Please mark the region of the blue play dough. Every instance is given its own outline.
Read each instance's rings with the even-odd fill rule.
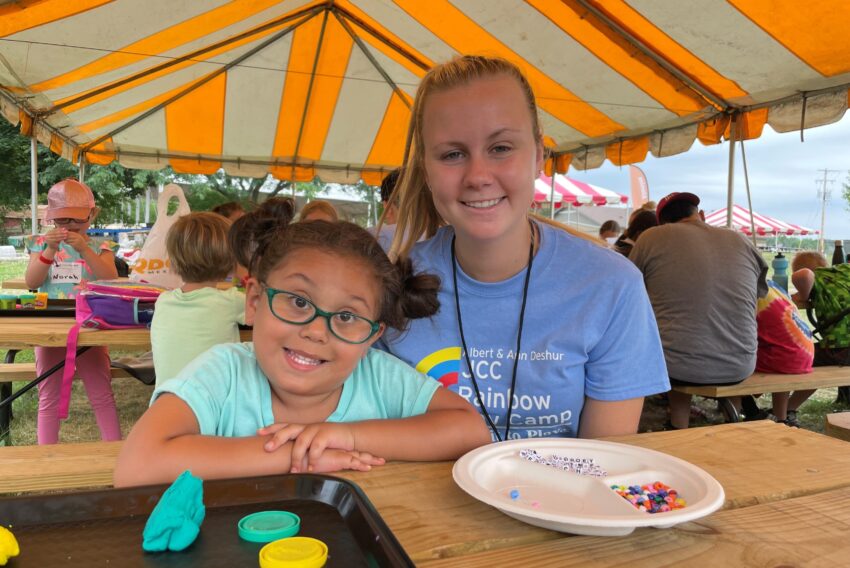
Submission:
[[[143,531],[143,550],[150,552],[156,552],[168,550],[175,551],[183,550],[193,543],[199,533],[201,524],[205,516],[205,508],[203,502],[202,480],[194,476],[187,470],[182,473],[163,494],[150,516]]]

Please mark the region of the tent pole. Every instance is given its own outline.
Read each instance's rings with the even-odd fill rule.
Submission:
[[[31,230],[31,235],[36,235],[38,232],[38,216],[37,212],[38,198],[38,173],[37,140],[34,135],[30,140],[31,144]]]
[[[734,163],[735,143],[737,131],[737,115],[733,113],[730,128],[728,170],[727,201],[727,228],[732,228],[732,218],[734,194]]]
[[[79,159],[78,170],[78,179],[81,183],[85,183],[86,165],[85,156],[81,154]]]
[[[555,214],[555,177],[556,173],[553,167],[553,171],[552,173],[550,191],[551,191],[550,198],[550,219],[554,220]]]
[[[744,171],[745,186],[748,202],[750,225],[753,245],[757,247],[756,234],[755,232],[752,202],[750,188],[748,180],[748,170],[743,139],[740,143],[742,158],[743,171]]]

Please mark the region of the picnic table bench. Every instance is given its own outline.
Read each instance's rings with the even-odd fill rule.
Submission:
[[[850,385],[850,366],[825,366],[814,368],[812,373],[804,374],[793,374],[755,373],[743,381],[733,385],[680,385],[672,386],[672,390],[686,394],[695,395],[717,399],[721,409],[731,422],[736,422],[740,420],[739,412],[726,397],[730,397],[768,393],[837,387]]]

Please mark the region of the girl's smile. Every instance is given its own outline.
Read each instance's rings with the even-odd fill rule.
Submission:
[[[308,399],[325,398],[340,390],[342,384],[379,336],[380,331],[361,344],[348,343],[335,336],[329,328],[329,320],[318,316],[304,324],[289,323],[280,319],[281,311],[277,308],[272,313],[267,287],[290,293],[274,296],[275,301],[295,301],[306,306],[312,303],[321,310],[328,312],[344,312],[375,321],[379,312],[379,286],[373,271],[365,262],[346,256],[330,253],[318,248],[299,248],[286,255],[283,260],[269,275],[265,284],[250,279],[247,292],[246,322],[254,325],[254,346],[259,365],[268,378],[274,393],[285,404]]]

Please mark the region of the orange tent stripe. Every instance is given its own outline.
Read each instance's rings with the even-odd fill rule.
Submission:
[[[649,137],[645,136],[637,138],[624,140],[610,144],[605,147],[606,156],[611,163],[618,166],[640,162],[644,160],[649,150]]]
[[[411,111],[398,95],[394,93],[390,100],[370,151],[365,163],[366,165],[383,166],[391,164],[399,164],[403,161],[404,145]]]
[[[230,3],[165,29],[153,35],[121,48],[121,52],[111,53],[79,68],[34,85],[33,89],[39,91],[49,90],[126,66],[148,58],[153,55],[159,55],[212,33],[220,29],[233,24],[279,2],[279,0],[256,0],[247,3],[243,2]],[[262,37],[263,33],[256,36],[247,41]],[[155,60],[154,65],[162,63],[162,60]],[[209,53],[204,58],[209,58]],[[226,49],[232,49],[232,45]]]
[[[573,0],[525,0],[611,68],[661,104],[666,109],[681,116],[703,109],[707,103],[703,98],[647,56],[640,53],[635,53],[635,48],[596,17],[579,6]]]
[[[353,46],[353,39],[343,30],[336,18],[328,18],[323,42],[321,48],[307,114],[300,145],[297,151],[300,157],[317,160],[321,157],[323,147],[333,116]]]
[[[114,0],[75,0],[71,1],[57,0],[20,0],[0,7],[0,37],[6,37],[25,30],[66,18],[109,3]]]
[[[743,14],[799,58],[825,76],[831,76],[850,71],[850,58],[835,55],[850,53],[850,34],[847,29],[850,18],[850,3],[843,1],[821,2],[796,2],[786,1],[777,6],[776,0],[728,0],[732,5]]]
[[[102,117],[84,124],[79,127],[82,132],[92,132],[100,129],[106,126],[123,120],[154,107],[164,102],[189,87],[184,85],[171,90],[121,110]]]
[[[221,155],[224,123],[224,114],[226,83],[226,75],[222,74],[166,107],[166,133],[169,152],[186,152],[207,155]],[[211,161],[171,159],[170,164],[178,171],[197,173],[213,173],[220,167],[220,163]]]
[[[559,154],[555,159],[555,168],[556,172],[561,173],[566,173],[570,166],[571,162],[573,158],[573,154]]]
[[[314,17],[294,31],[279,114],[273,151],[274,157],[290,158],[294,156],[296,143],[307,98],[313,64],[323,17]]]
[[[218,55],[237,48],[247,43],[258,40],[281,30],[286,26],[282,25],[265,30],[246,39],[230,43],[224,47],[207,52],[201,57],[196,59],[185,61],[128,82],[120,86],[115,87],[76,103],[66,106],[62,110],[67,113],[71,113],[134,88],[158,78],[178,71],[195,64],[199,61],[203,61],[211,59]],[[86,93],[85,91],[57,101],[56,105],[61,105]]]
[[[685,73],[704,88],[718,97],[726,100],[747,95],[745,91],[733,81],[726,78],[693,54],[672,39],[636,11],[623,0],[606,0],[603,5],[598,7],[606,12],[606,14],[638,38],[645,44],[653,46],[654,51],[673,63],[680,70]]]
[[[749,140],[758,138],[761,136],[764,126],[767,122],[769,108],[764,108],[742,113],[738,118],[738,131],[736,140]],[[727,140],[731,138],[731,121],[729,121],[724,131],[724,135]]]
[[[63,140],[55,134],[52,134],[49,149],[55,154],[61,156],[63,147]]]
[[[115,159],[115,155],[111,148],[114,148],[112,138],[109,138],[97,146],[91,149],[86,151],[85,156],[87,163],[99,165],[107,165]]]
[[[566,124],[588,136],[604,136],[625,128],[577,96],[519,57],[507,47],[471,20],[446,0],[430,0],[424,3],[417,0],[396,0],[396,3],[427,28],[460,53],[478,53],[501,56],[519,65],[529,80],[537,97],[539,106]]]
[[[697,137],[703,145],[711,145],[719,143],[730,121],[729,115],[722,115],[703,122],[698,125]]]

